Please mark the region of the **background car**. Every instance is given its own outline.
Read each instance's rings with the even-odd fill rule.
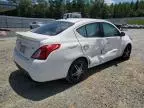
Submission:
[[[63,15],[63,19],[72,18],[82,18],[82,16],[80,12],[74,12],[70,13],[66,13]]]
[[[68,81],[72,83],[76,83],[81,80],[83,75],[87,69],[104,63],[108,61],[112,60],[118,57],[120,57],[125,60],[130,58],[131,51],[132,47],[132,42],[129,36],[122,32],[113,24],[107,21],[98,19],[86,19],[80,18],[82,19],[64,19],[55,21],[33,30],[28,32],[17,32],[18,35],[14,52],[14,60],[18,67],[22,68],[22,69],[26,70],[33,80],[40,82],[42,82],[59,79],[64,78]]]
[[[44,22],[41,22],[35,21],[30,24],[30,29],[33,29],[41,26],[44,25]]]

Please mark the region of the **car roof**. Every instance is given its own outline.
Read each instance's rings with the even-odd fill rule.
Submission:
[[[93,21],[98,22],[108,22],[108,21],[100,19],[96,19],[86,18],[70,18],[66,19],[61,19],[57,21],[64,21],[73,23],[84,22],[89,22]]]

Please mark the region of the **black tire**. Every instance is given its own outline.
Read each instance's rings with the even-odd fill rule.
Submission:
[[[83,76],[83,75],[88,68],[88,64],[86,60],[84,59],[77,59],[79,60],[74,61],[70,67],[68,73],[67,78],[66,76],[66,80],[70,83],[75,84],[81,81]]]
[[[124,60],[128,60],[129,59],[131,54],[131,50],[132,48],[130,44],[128,45],[127,45],[125,49],[121,58]]]

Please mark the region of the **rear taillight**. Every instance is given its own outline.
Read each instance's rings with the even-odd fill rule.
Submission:
[[[46,60],[49,54],[55,50],[60,48],[60,44],[52,44],[50,45],[45,45],[39,48],[32,56],[32,58],[42,60]]]

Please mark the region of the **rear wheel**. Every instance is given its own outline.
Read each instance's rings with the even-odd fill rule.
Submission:
[[[75,84],[73,83],[77,83],[82,80],[82,77],[84,73],[88,68],[88,64],[87,64],[86,60],[82,59],[79,59],[74,62],[73,63],[70,67],[69,72],[68,70],[68,74],[66,80],[69,82]]]
[[[127,45],[123,53],[122,58],[124,60],[128,60],[130,58],[131,50],[131,45]]]

